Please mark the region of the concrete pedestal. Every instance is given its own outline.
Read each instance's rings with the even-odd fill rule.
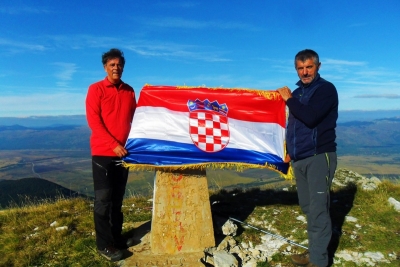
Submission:
[[[206,171],[194,170],[180,170],[178,171],[157,171],[156,173],[153,202],[153,213],[150,236],[151,252],[155,254],[175,254],[182,253],[201,252],[207,247],[211,247],[215,246],[214,234],[211,213],[206,175]]]

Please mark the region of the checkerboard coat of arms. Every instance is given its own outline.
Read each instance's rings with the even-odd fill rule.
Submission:
[[[203,100],[195,99],[197,100],[188,100],[187,105],[189,109],[189,131],[191,139],[196,146],[202,151],[211,153],[221,151],[228,145],[230,138],[228,119],[227,115],[228,113],[228,106],[225,104],[220,104],[216,101],[211,102],[207,99]]]

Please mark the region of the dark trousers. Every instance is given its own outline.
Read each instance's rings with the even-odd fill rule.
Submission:
[[[94,188],[95,197],[94,206],[94,219],[96,238],[96,242],[97,248],[101,250],[109,246],[113,246],[122,239],[121,235],[123,220],[123,214],[121,211],[122,203],[125,191],[129,170],[120,165],[116,165],[115,160],[121,160],[117,157],[99,156],[92,156],[92,165]]]
[[[332,225],[329,211],[330,205],[330,188],[337,165],[337,157],[336,152],[331,152],[316,155],[302,160],[297,161],[292,164],[296,181],[299,203],[302,210],[307,215],[307,228],[309,244],[310,260],[313,264],[320,266],[327,266],[329,258],[327,249],[332,235]]]

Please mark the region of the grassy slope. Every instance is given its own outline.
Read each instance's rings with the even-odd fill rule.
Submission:
[[[55,202],[45,201],[38,203],[26,203],[21,206],[6,210],[0,212],[0,266],[115,266],[96,254],[93,232],[92,209],[91,201],[80,198],[70,200],[60,199]],[[354,185],[350,185],[344,188],[333,189],[332,197],[334,201],[332,207],[332,215],[336,231],[341,233],[338,245],[334,243],[334,249],[338,251],[347,250],[359,252],[372,251],[381,251],[386,257],[390,253],[400,254],[400,224],[400,214],[388,205],[388,197],[400,198],[400,185],[384,181],[375,191],[364,191]],[[211,194],[211,201],[220,201],[223,212],[249,223],[264,222],[257,226],[261,228],[273,225],[272,231],[280,235],[287,237],[296,242],[301,242],[306,239],[305,224],[295,219],[301,212],[297,203],[295,190],[283,191],[249,189],[235,192],[219,191]],[[132,231],[132,222],[145,221],[151,219],[151,203],[147,202],[147,198],[134,196],[125,200],[123,209],[126,222],[124,231]],[[260,243],[260,232],[242,228],[236,240],[252,240],[254,245]],[[284,266],[290,266],[288,258],[279,253],[273,256],[269,264],[259,266],[275,266],[280,263]],[[55,221],[61,226],[68,226],[68,231],[58,231],[49,225]],[[359,227],[344,219],[347,214],[357,218]],[[399,261],[395,262],[379,264],[379,266],[398,266]],[[339,266],[357,266],[350,261]]]
[[[90,201],[82,198],[71,199],[73,200],[60,199],[55,202],[44,201],[40,203],[27,203],[23,206],[10,209],[0,212],[0,256],[0,266],[115,266],[100,257],[99,257],[95,249],[95,241],[93,233],[94,226],[92,216],[93,209]],[[129,198],[125,203],[124,212],[126,221],[130,222],[150,220],[151,216],[151,209],[148,209],[149,205],[145,198]],[[57,231],[55,227],[61,227],[66,225],[69,229],[65,231]],[[49,226],[56,220],[57,226],[53,227]],[[133,203],[135,203],[135,207],[131,208]],[[127,227],[126,231],[131,230]]]

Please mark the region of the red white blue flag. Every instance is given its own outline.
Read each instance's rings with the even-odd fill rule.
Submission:
[[[285,152],[284,148],[286,119],[284,102],[276,91],[253,90],[247,89],[232,89],[192,87],[156,86],[145,85],[141,91],[128,139],[125,147],[128,151],[128,155],[122,160],[131,168],[148,167],[191,168],[212,166],[227,167],[237,166],[241,168],[246,167],[264,167],[286,173],[289,165],[283,162]]]

